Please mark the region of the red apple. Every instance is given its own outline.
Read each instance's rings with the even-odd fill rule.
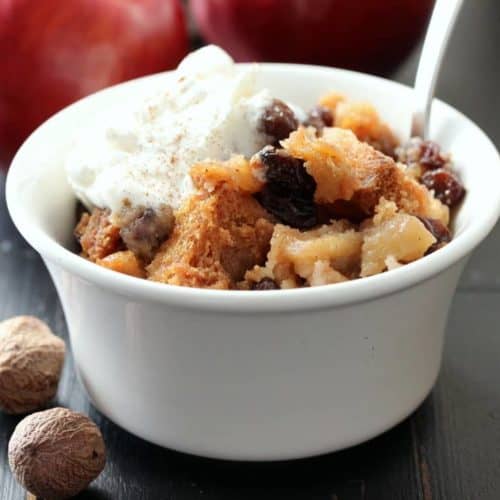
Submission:
[[[369,72],[384,73],[396,67],[407,55],[419,38],[427,22],[434,0],[190,0],[190,7],[204,38],[223,47],[238,61],[274,61],[321,64],[349,68]]]
[[[28,134],[50,115],[77,99],[104,87],[139,76],[175,67],[189,49],[183,8],[179,0],[0,0],[0,162],[7,162]]]

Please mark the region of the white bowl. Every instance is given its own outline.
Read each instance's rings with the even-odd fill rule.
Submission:
[[[44,259],[56,285],[66,315],[74,356],[82,381],[97,409],[128,431],[160,445],[200,455],[230,459],[267,460],[296,458],[333,451],[359,443],[387,430],[410,414],[430,392],[439,372],[447,314],[457,282],[468,256],[493,227],[500,213],[500,160],[496,149],[482,131],[463,115],[442,102],[434,102],[431,135],[447,151],[451,151],[468,191],[454,223],[455,239],[442,250],[397,270],[356,281],[308,289],[258,292],[216,291],[169,286],[125,276],[89,263],[68,249],[72,238],[75,199],[65,179],[62,161],[78,127],[92,124],[97,112],[117,104],[125,106],[157,88],[171,75],[161,74],[129,82],[95,94],[63,110],[40,127],[20,149],[11,166],[7,182],[7,204],[17,228]],[[259,79],[277,96],[308,107],[324,92],[332,89],[372,101],[401,135],[409,127],[410,89],[393,82],[353,72],[310,66],[264,64]]]

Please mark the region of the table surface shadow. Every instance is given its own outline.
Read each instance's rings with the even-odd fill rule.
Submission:
[[[154,499],[187,500],[207,499],[408,500],[495,500],[500,498],[500,341],[498,326],[500,322],[500,275],[497,257],[500,253],[500,227],[497,227],[472,257],[463,275],[450,312],[442,370],[434,391],[413,415],[388,432],[362,445],[343,451],[305,460],[271,463],[238,463],[197,458],[154,446],[126,432],[98,413],[91,405],[75,374],[71,351],[68,356],[54,405],[62,405],[88,414],[101,428],[107,445],[108,458],[105,470],[89,488],[76,498],[82,500],[127,499]],[[500,63],[498,57],[500,42],[500,3],[496,0],[466,3],[449,50],[438,89],[438,95],[461,110],[482,126],[496,143],[500,142],[499,103],[494,100],[500,84]],[[4,176],[0,174],[0,320],[18,314],[33,314],[47,321],[56,332],[67,340],[67,329],[57,295],[42,261],[15,230],[7,214],[3,188]],[[0,414],[0,499],[9,500],[26,499],[26,493],[16,482],[10,472],[7,459],[7,442],[20,418]],[[395,75],[397,80],[410,84],[414,74],[418,55],[417,51]]]

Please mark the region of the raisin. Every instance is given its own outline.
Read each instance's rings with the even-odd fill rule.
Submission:
[[[325,127],[331,127],[334,121],[332,112],[327,108],[323,106],[317,106],[309,111],[306,121],[304,123],[305,126],[311,126],[315,127],[319,132]]]
[[[425,170],[431,170],[448,167],[450,161],[449,156],[441,153],[440,147],[437,143],[428,140],[424,141],[419,137],[412,137],[409,141],[402,146],[396,148],[396,160],[411,166],[418,165]]]
[[[157,248],[169,235],[173,228],[174,222],[174,216],[171,207],[164,205],[157,210],[150,208],[141,208],[132,210],[128,216],[125,216],[125,220],[120,230],[121,237],[128,249],[132,251],[136,256],[146,261],[150,261],[153,258],[154,252]]]
[[[345,200],[339,199],[332,203],[322,205],[318,207],[319,213],[319,223],[324,224],[329,224],[332,220],[347,219],[350,223],[359,224],[365,219],[366,219],[368,214],[362,210],[360,206],[351,200]]]
[[[424,184],[429,190],[433,190],[436,198],[449,207],[454,207],[461,201],[465,194],[465,190],[459,179],[448,169],[441,168],[434,170],[429,170],[422,175],[420,179],[422,184]]]
[[[436,219],[422,217],[418,216],[418,218],[424,225],[427,230],[436,238],[436,242],[430,246],[425,255],[432,253],[440,248],[444,246],[451,241],[451,235],[448,228],[440,221]]]
[[[277,196],[267,185],[261,192],[256,195],[257,201],[281,222],[291,227],[299,229],[309,229],[317,225],[317,211],[315,205],[308,200],[304,200],[293,196]]]
[[[252,290],[260,291],[269,290],[275,290],[280,288],[276,282],[273,279],[266,277],[257,282],[252,284],[250,288]]]
[[[272,138],[274,144],[278,144],[282,140],[288,138],[291,132],[297,129],[299,125],[299,123],[292,109],[284,102],[278,99],[273,99],[270,105],[265,108],[261,120],[261,128],[265,134]]]
[[[295,158],[291,156],[283,150],[278,150],[272,147],[266,147],[261,151],[260,156],[262,162],[265,168],[265,176],[268,183],[276,193],[286,195],[290,193],[296,194],[303,198],[313,198],[316,187],[316,183],[313,177],[307,173],[302,160]]]
[[[422,142],[420,146],[420,164],[424,166],[427,169],[435,170],[441,168],[446,164],[446,160],[441,154],[440,150],[440,146],[436,143],[432,141],[427,140]]]
[[[318,211],[314,199],[314,194],[316,187],[316,181],[307,173],[302,160],[291,157],[286,152],[267,147],[259,154],[264,167],[265,176],[267,182],[261,192],[254,195],[260,204],[272,214],[281,222],[292,227],[300,229],[308,229],[318,224]]]

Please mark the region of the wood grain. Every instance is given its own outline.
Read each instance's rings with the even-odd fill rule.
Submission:
[[[412,417],[384,435],[356,448],[317,458],[286,463],[256,464],[233,463],[196,458],[153,446],[125,432],[93,409],[78,381],[70,354],[66,363],[55,403],[89,414],[101,428],[108,448],[108,462],[102,475],[79,499],[103,500],[108,499],[132,500],[159,499],[184,500],[208,499],[403,500],[498,500],[500,496],[500,306],[500,271],[498,263],[500,252],[500,229],[496,228],[470,261],[462,279],[450,313],[442,372],[435,390]],[[500,3],[496,0],[466,3],[451,45],[437,93],[475,119],[495,141],[500,142],[499,108],[494,99],[500,87],[500,65],[498,61],[500,42]],[[66,326],[56,293],[42,262],[16,232],[6,214],[3,192],[3,178],[0,174],[0,320],[18,314],[34,314],[48,322],[55,332],[67,339]],[[11,476],[7,459],[7,442],[20,417],[0,415],[0,499],[7,500],[30,498]],[[411,82],[417,58],[413,57],[396,75],[400,81]]]

